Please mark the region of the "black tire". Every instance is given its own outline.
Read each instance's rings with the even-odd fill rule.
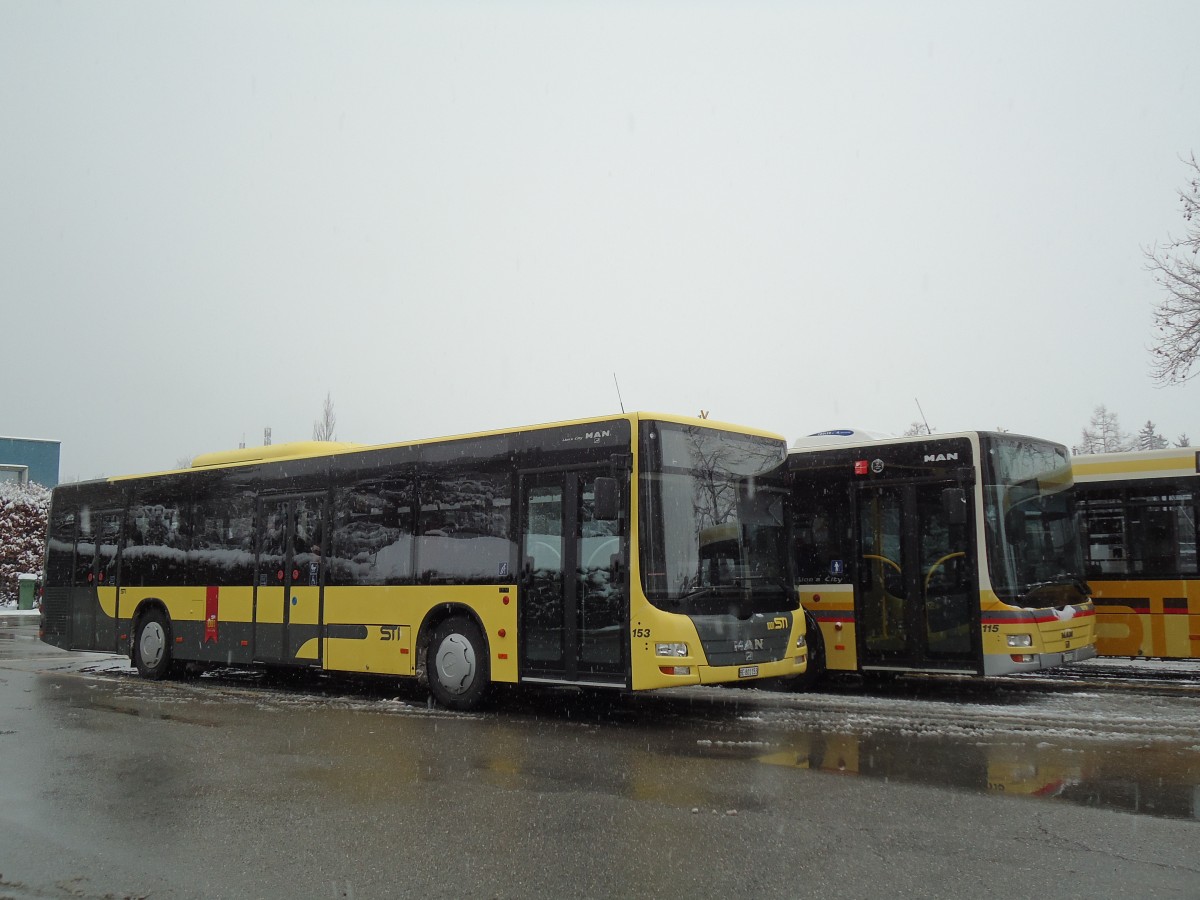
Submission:
[[[469,710],[480,706],[487,692],[490,681],[490,666],[486,644],[479,628],[471,619],[456,615],[444,621],[433,632],[426,652],[426,669],[430,691],[441,706],[457,710]]]
[[[824,640],[819,626],[811,616],[806,614],[806,638],[808,653],[807,671],[791,680],[793,690],[802,691],[812,690],[824,679],[826,672]]]
[[[172,635],[168,616],[161,609],[151,608],[139,621],[133,644],[133,661],[140,675],[148,679],[159,680],[166,678],[172,672]]]

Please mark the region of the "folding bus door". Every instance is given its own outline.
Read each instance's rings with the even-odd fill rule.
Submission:
[[[522,567],[519,597],[521,632],[521,670],[522,680],[623,685],[627,682],[627,595],[623,581],[623,539],[617,532],[616,522],[598,521],[594,515],[594,482],[601,469],[528,472],[521,475],[521,538]]]
[[[122,533],[123,512],[119,510],[98,510],[85,513],[80,516],[76,540],[71,609],[71,643],[74,648],[118,651],[115,620],[120,542]]]
[[[955,514],[954,503],[963,504],[964,493],[955,481],[933,480],[925,482],[862,485],[855,494],[860,555],[855,595],[856,619],[859,623],[859,657],[863,668],[922,669],[977,673],[980,669],[980,616],[973,534],[969,526],[969,507]]]
[[[260,497],[258,515],[258,557],[255,597],[254,660],[267,663],[317,664],[321,662],[319,633],[321,624],[324,571],[323,537],[326,508],[325,495]]]

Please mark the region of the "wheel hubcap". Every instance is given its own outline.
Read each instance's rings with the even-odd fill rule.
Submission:
[[[440,682],[452,694],[461,695],[470,689],[475,679],[476,671],[475,652],[470,642],[461,634],[450,634],[442,641],[435,656],[436,668]]]
[[[166,644],[166,634],[160,622],[155,621],[147,624],[142,630],[139,640],[139,656],[145,666],[152,668],[156,667],[161,661]]]

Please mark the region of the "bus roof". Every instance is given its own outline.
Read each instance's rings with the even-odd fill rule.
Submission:
[[[979,431],[972,430],[968,431],[899,436],[893,436],[851,429],[842,429],[815,434],[797,439],[791,445],[791,453],[803,453],[813,451],[824,451],[837,449],[938,441],[965,438],[976,440],[983,435],[1062,446],[1056,441],[1028,435],[1005,432]]]
[[[198,455],[192,459],[191,468],[204,468],[256,462],[326,455],[344,450],[361,448],[365,445],[348,442],[335,442],[308,441],[277,444],[224,451],[216,451]]]
[[[720,421],[688,416],[640,411],[599,416],[430,438],[379,444],[364,444],[345,442],[302,441],[205,453],[193,458],[190,468],[116,476],[100,480],[109,482],[173,473],[183,473],[259,463],[339,455],[345,453],[429,444],[486,437],[518,432],[530,431],[624,419],[631,422],[650,420],[727,430],[758,437],[786,441],[782,435],[775,432]]]
[[[1077,455],[1072,460],[1073,473],[1076,481],[1099,481],[1194,475],[1200,472],[1200,449],[1185,447],[1165,449]]]

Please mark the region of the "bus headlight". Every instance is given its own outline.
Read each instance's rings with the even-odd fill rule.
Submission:
[[[688,647],[686,643],[656,643],[655,648],[656,656],[663,656],[684,657],[688,656]]]
[[[802,649],[806,647],[806,636],[802,634],[797,636],[796,647],[798,649]]]
[[[1021,634],[1009,634],[1007,637],[1007,645],[1010,647],[1032,647],[1032,635],[1027,633]]]

